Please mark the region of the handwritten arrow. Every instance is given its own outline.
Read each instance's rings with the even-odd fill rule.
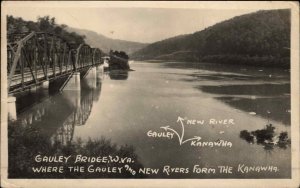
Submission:
[[[182,142],[182,144],[189,141],[195,140],[200,141],[202,138],[199,136],[194,136],[194,138],[190,138],[185,140],[185,141]]]
[[[180,122],[182,127],[182,132],[180,140],[180,146],[182,144],[184,133],[184,123],[183,125],[184,118],[183,118],[179,116],[178,117],[177,122]]]
[[[169,128],[169,126],[161,126],[163,127],[159,127],[165,130],[166,132]]]
[[[178,132],[168,126],[162,126],[164,127],[159,127],[161,128],[165,130],[165,131],[169,130],[175,133],[177,136],[179,140],[180,145],[181,145],[181,141],[182,142],[178,133]]]
[[[183,118],[179,116],[178,117],[177,122],[181,121],[180,122],[182,123],[184,119],[185,118]]]
[[[183,118],[179,116],[178,117],[177,122],[180,122],[182,128],[181,137],[177,131],[171,128],[169,127],[171,126],[165,126],[159,127],[165,130],[165,131],[169,131],[167,130],[171,131],[176,134],[179,140],[179,144],[181,145],[189,141],[196,140],[198,141],[202,139],[200,136],[195,136],[192,138],[187,139],[183,141],[183,139],[185,132],[184,121],[183,123],[184,119],[185,118]]]

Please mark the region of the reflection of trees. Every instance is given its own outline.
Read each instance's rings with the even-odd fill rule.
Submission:
[[[255,144],[263,145],[265,150],[271,150],[275,147],[277,147],[285,149],[291,144],[291,140],[289,139],[288,134],[287,132],[282,132],[278,135],[276,135],[275,131],[275,127],[271,124],[265,126],[265,128],[256,130],[250,132],[246,130],[242,130],[240,133],[240,137],[249,143],[252,144],[257,143]]]
[[[290,93],[290,84],[261,84],[257,85],[239,85],[205,86],[201,86],[197,88],[204,92],[219,95],[215,98],[234,108],[242,110],[246,112],[254,112],[259,115],[265,118],[272,119],[282,122],[287,125],[290,125],[290,115],[289,111],[291,107],[290,102],[290,96],[284,94]]]
[[[75,157],[76,155],[95,156],[109,156],[129,157],[135,162],[131,163],[126,163],[136,170],[143,167],[141,163],[140,163],[133,147],[127,145],[121,146],[111,143],[111,141],[104,138],[96,140],[88,140],[87,142],[83,142],[80,140],[69,142],[65,144],[58,139],[54,142],[43,134],[42,127],[20,127],[17,123],[13,122],[8,128],[9,149],[8,153],[9,157],[9,166],[8,170],[9,178],[140,178],[143,176],[138,174],[133,176],[128,172],[124,170],[122,174],[90,173],[73,173],[66,171],[63,173],[33,173],[32,167],[45,166],[62,166],[66,169],[70,166],[78,165],[86,167],[92,164],[101,167],[124,167],[125,164],[117,163],[80,163],[74,164]],[[72,156],[68,163],[54,163],[46,162],[38,163],[34,161],[35,156],[39,154],[45,156]]]
[[[63,126],[58,128],[56,132],[51,138],[52,143],[57,142],[59,142],[65,145],[69,143],[73,140],[74,130],[75,129],[74,124],[73,124],[65,123],[67,124],[63,124]]]
[[[259,98],[253,98],[231,97],[216,97],[216,99],[221,101],[230,106],[234,108],[239,109],[246,112],[254,112],[258,115],[264,118],[271,119],[282,122],[286,125],[290,125],[291,123],[290,113],[287,111],[291,108],[290,103],[290,97],[288,96],[281,96],[281,97]]]

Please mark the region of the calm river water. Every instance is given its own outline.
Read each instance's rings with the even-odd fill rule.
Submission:
[[[136,71],[124,72],[116,72],[99,74],[95,83],[88,79],[83,79],[81,85],[81,92],[65,91],[61,93],[54,93],[43,90],[28,93],[18,96],[18,121],[9,123],[9,175],[13,178],[63,177],[55,173],[39,175],[32,173],[31,166],[38,166],[34,160],[35,155],[71,155],[83,152],[88,156],[112,155],[116,154],[135,159],[136,166],[132,166],[137,173],[140,168],[160,169],[158,173],[143,174],[145,178],[291,178],[290,119],[290,83],[289,70],[265,68],[245,67],[211,64],[164,63],[134,62],[130,67]],[[110,174],[98,174],[91,177],[98,178],[123,177]],[[234,169],[229,173],[220,173],[220,166],[226,166]],[[262,167],[268,167],[268,170],[252,171],[247,171],[247,167]],[[78,178],[90,178],[87,172],[71,176],[63,176]],[[89,141],[89,148],[82,146]],[[92,140],[101,140],[93,145]],[[214,143],[222,143],[220,147]],[[217,123],[218,120],[228,120]],[[178,168],[172,172],[171,168]],[[206,167],[212,171],[205,171]],[[97,152],[92,149],[98,148]]]

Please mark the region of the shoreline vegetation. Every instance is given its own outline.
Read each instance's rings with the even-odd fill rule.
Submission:
[[[196,62],[215,63],[230,64],[247,65],[271,67],[290,68],[290,10],[286,9],[280,9],[278,10],[264,10],[244,15],[238,16],[233,18],[216,24],[201,31],[196,32],[192,34],[182,35],[153,43],[138,51],[132,54],[131,59],[136,60],[151,60]]]
[[[37,18],[37,21],[27,21],[20,17],[15,17],[11,15],[6,16],[7,22],[7,38],[8,42],[15,42],[15,36],[21,35],[21,38],[25,37],[28,34],[34,31],[35,32],[44,32],[56,35],[62,38],[75,48],[79,46],[80,44],[85,43],[85,36],[83,35],[79,35],[78,33],[74,32],[70,32],[66,29],[68,26],[64,24],[58,24],[55,17],[46,16]]]
[[[103,137],[96,139],[89,138],[86,140],[80,139],[76,139],[65,142],[63,142],[61,135],[49,135],[49,132],[44,132],[42,127],[36,126],[23,127],[19,125],[19,121],[15,122],[11,122],[8,128],[8,154],[9,158],[8,165],[8,177],[15,179],[23,178],[36,179],[44,178],[49,179],[80,178],[84,179],[97,178],[143,178],[147,175],[139,174],[136,176],[132,176],[130,172],[123,169],[122,173],[109,173],[108,168],[124,168],[124,165],[129,164],[133,169],[137,170],[144,167],[141,163],[134,147],[126,144],[122,145],[118,145],[112,142],[110,139]],[[81,160],[76,160],[79,156],[108,156],[108,159],[112,158],[109,162],[101,161],[96,164],[95,161],[84,161],[82,157]],[[77,171],[71,171],[66,170],[70,167],[74,167],[79,166],[93,170],[94,173],[84,173]],[[72,156],[70,162],[56,161],[52,158],[59,158],[59,156]],[[65,173],[51,172],[47,171],[52,168],[63,168]],[[96,169],[101,170],[106,169],[106,172],[100,173],[96,173]],[[127,159],[131,159],[131,161],[125,160]],[[46,156],[53,156],[51,157],[44,157]]]

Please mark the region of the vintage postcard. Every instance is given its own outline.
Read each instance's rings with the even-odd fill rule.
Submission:
[[[1,7],[1,187],[200,187],[299,187],[299,6],[298,2],[248,2],[138,1],[111,2],[107,1],[3,1]]]

